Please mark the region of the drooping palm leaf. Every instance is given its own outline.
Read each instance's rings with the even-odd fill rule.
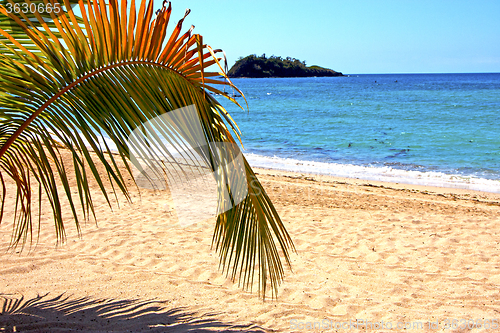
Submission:
[[[39,14],[35,23],[25,16],[22,21],[0,5],[0,14],[16,24],[13,35],[0,27],[0,48],[9,51],[0,55],[0,179],[4,188],[4,174],[17,183],[17,203],[12,244],[24,244],[36,231],[31,215],[42,207],[32,207],[34,193],[44,193],[51,205],[58,239],[63,240],[65,236],[62,212],[63,198],[70,207],[79,230],[78,206],[82,208],[84,216],[95,215],[88,179],[94,178],[106,199],[111,204],[103,179],[91,154],[93,152],[106,171],[106,179],[128,197],[127,186],[116,159],[123,161],[132,175],[128,162],[131,155],[127,140],[132,132],[143,124],[175,110],[191,105],[196,106],[206,142],[225,142],[235,144],[227,123],[239,139],[236,125],[210,92],[221,94],[236,102],[216,87],[225,84],[235,88],[224,73],[214,50],[204,44],[201,36],[192,34],[192,29],[181,35],[183,18],[176,26],[169,38],[166,33],[172,7],[165,4],[155,15],[152,2],[142,1],[137,11],[133,0],[128,10],[127,0],[91,1],[80,0],[78,4],[81,14],[81,19],[70,9],[63,15],[50,15],[53,22],[48,26]],[[259,290],[265,298],[269,281],[274,296],[284,273],[280,253],[289,265],[288,250],[294,247],[274,207],[245,159],[243,171],[249,192],[241,203],[218,215],[213,243],[220,255],[223,268],[233,279],[238,278],[245,288],[252,286],[257,265],[259,274]],[[160,125],[155,130],[170,140],[192,140],[187,127],[182,134],[170,132]],[[73,200],[66,171],[69,166],[76,175],[79,205]],[[64,165],[59,150],[60,144],[71,151],[73,162],[72,166]],[[217,180],[220,193],[228,183],[223,180],[233,177],[235,171],[222,168],[223,177]],[[218,154],[210,145],[204,160],[213,167]],[[119,152],[114,156],[104,137],[110,138]],[[205,68],[217,64],[222,72],[206,72]],[[148,145],[161,146],[161,141],[152,140]],[[225,205],[224,196],[219,196],[219,206]],[[64,0],[65,8],[70,8],[69,0]],[[222,75],[226,80],[213,79]],[[20,28],[25,35],[21,39]]]

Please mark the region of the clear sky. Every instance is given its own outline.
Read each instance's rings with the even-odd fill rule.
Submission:
[[[347,74],[376,73],[435,73],[500,72],[500,0],[308,0],[172,0],[173,12],[171,18],[175,23],[182,17],[186,8],[190,8],[193,12],[187,17],[183,31],[195,24],[194,32],[203,35],[205,42],[215,48],[221,48],[226,52],[230,67],[241,56],[252,54],[271,56],[293,57],[306,61],[307,65],[321,65]],[[162,0],[155,0],[160,7]]]

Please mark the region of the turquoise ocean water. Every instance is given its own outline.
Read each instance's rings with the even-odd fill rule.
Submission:
[[[233,83],[244,92],[249,105],[249,112],[241,110],[222,97],[217,98],[226,107],[241,129],[245,155],[252,166],[366,179],[473,189],[500,193],[500,73],[487,74],[415,74],[351,75],[347,77],[307,78],[233,79]],[[236,98],[243,105],[244,99]]]

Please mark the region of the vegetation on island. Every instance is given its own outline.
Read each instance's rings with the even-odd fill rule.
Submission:
[[[265,54],[259,57],[254,54],[243,58],[240,57],[228,72],[228,77],[244,77],[255,78],[278,77],[311,77],[340,76],[344,76],[342,73],[326,68],[318,66],[307,66],[305,61],[301,61],[297,59],[289,57],[284,58],[277,56],[272,56],[267,59]]]

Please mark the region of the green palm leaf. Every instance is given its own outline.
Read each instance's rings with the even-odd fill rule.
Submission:
[[[127,0],[91,1],[80,0],[78,4],[81,14],[79,18],[69,9],[62,16],[51,15],[52,22],[48,25],[40,15],[33,24],[26,16],[22,21],[0,4],[2,22],[15,22],[15,28],[5,30],[0,23],[0,49],[5,50],[0,56],[0,176],[3,187],[2,212],[5,199],[4,175],[12,178],[17,183],[17,203],[12,244],[23,244],[36,233],[32,216],[38,208],[32,207],[34,193],[47,196],[54,214],[55,228],[59,240],[63,241],[65,237],[61,198],[70,206],[78,228],[78,211],[83,210],[84,217],[95,216],[89,185],[90,178],[95,179],[110,206],[111,201],[104,185],[107,180],[128,197],[125,177],[118,167],[118,160],[123,161],[129,174],[134,174],[128,162],[131,156],[128,138],[142,124],[189,105],[196,106],[205,142],[236,143],[226,123],[239,140],[238,128],[229,115],[209,92],[221,94],[238,103],[218,89],[217,85],[232,85],[221,66],[215,51],[203,43],[202,37],[188,32],[181,34],[183,18],[175,27],[170,37],[165,34],[172,7],[165,4],[155,15],[152,2],[141,1],[137,14],[134,0],[127,9]],[[294,247],[274,207],[245,159],[244,168],[238,171],[223,167],[218,181],[219,195],[229,184],[223,180],[237,177],[237,172],[244,173],[249,192],[243,201],[218,216],[213,241],[216,250],[220,253],[223,270],[246,287],[252,287],[257,265],[260,291],[265,298],[270,283],[273,297],[284,274],[281,256],[290,264],[288,250]],[[172,142],[188,142],[192,145],[203,143],[193,135],[188,122],[180,122],[181,131],[171,131],[159,122],[155,130]],[[77,177],[78,203],[72,198],[66,168],[71,168]],[[221,156],[210,145],[203,157],[209,167],[215,171],[215,162]],[[72,166],[64,165],[59,150],[61,145],[72,153]],[[119,152],[116,156],[105,142],[106,137],[111,139]],[[161,147],[163,142],[152,137],[147,145]],[[217,64],[222,72],[206,72],[205,68]],[[100,176],[96,162],[105,167],[106,175]],[[227,205],[227,198],[219,196],[219,207]],[[69,1],[65,0],[65,8],[71,8]],[[227,80],[218,80],[216,76],[223,76]]]

